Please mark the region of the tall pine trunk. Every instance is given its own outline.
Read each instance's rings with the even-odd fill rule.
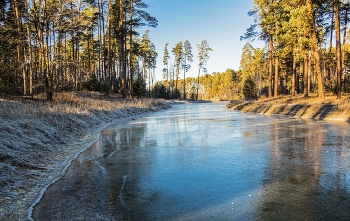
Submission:
[[[185,56],[184,63],[185,67],[184,69],[184,73],[183,88],[183,99],[186,99],[186,58]]]
[[[296,47],[294,43],[293,56],[293,67],[292,82],[292,96],[295,96],[295,91],[296,85],[295,87],[296,77]]]
[[[33,63],[32,55],[31,38],[29,23],[28,22],[26,29],[27,27],[27,37],[28,47],[29,61],[29,65],[28,63],[29,69],[29,92],[32,97],[33,95],[33,68],[32,61]]]
[[[123,0],[119,0],[119,14],[120,12],[119,19],[119,27],[120,53],[120,58],[122,81],[122,97],[126,99],[127,93],[126,72],[125,53],[125,46],[124,29],[123,25],[124,21],[124,13],[123,6],[124,8]]]
[[[114,86],[114,76],[112,76],[112,39],[112,30],[111,25],[112,7],[111,0],[108,0],[108,16],[107,20],[108,32],[108,78],[110,81],[111,91],[113,94],[115,89]]]
[[[312,61],[312,54],[311,50],[309,50],[308,55],[308,68],[307,66],[308,70],[307,73],[308,73],[307,77],[308,77],[307,83],[307,87],[308,95],[311,91],[311,77],[312,71],[311,67]]]
[[[167,97],[169,100],[170,96],[170,92],[169,81],[169,73],[168,60],[167,62],[166,77],[167,77],[166,82],[167,87],[165,88],[167,88],[167,92],[165,93],[167,93]]]
[[[275,57],[275,68],[274,85],[274,96],[275,98],[278,97],[278,81],[279,75],[278,77],[279,67],[279,54],[278,56],[279,48],[279,44],[278,35],[279,33],[277,23],[276,26],[276,40]]]
[[[308,85],[308,81],[309,77],[308,79],[309,72],[308,74],[309,68],[308,69],[309,65],[309,59],[308,55],[305,55],[304,59],[303,70],[304,68],[303,73],[304,71],[303,80],[303,91],[304,97],[308,97],[309,96]]]
[[[199,65],[198,72],[197,85],[196,98],[198,101],[198,96],[199,84],[200,72],[201,68]]]
[[[345,68],[345,46],[347,34],[347,24],[348,20],[349,4],[349,0],[347,0],[345,6],[345,11],[344,16],[345,16],[344,20],[343,35],[343,39],[342,56],[342,70],[346,69]]]
[[[311,0],[306,0],[307,7],[309,11],[310,14],[309,15],[311,19],[312,23],[310,25],[310,33],[312,42],[313,50],[315,61],[315,68],[317,76],[318,86],[318,97],[320,98],[324,98],[324,92],[322,74],[320,64],[320,59],[318,47],[316,32],[315,22],[315,18],[312,7]]]
[[[23,94],[26,95],[27,93],[27,80],[24,62],[25,64],[24,55],[24,50],[22,34],[22,24],[19,11],[19,3],[15,0],[14,1],[15,17],[15,22],[17,27],[18,37],[17,48],[16,46],[17,51],[17,55],[18,71],[19,72],[18,76],[22,75],[23,81]]]
[[[130,46],[129,59],[129,63],[130,83],[130,87],[129,89],[130,93],[131,98],[132,97],[134,96],[133,87],[133,53],[133,20],[133,0],[130,0],[130,33],[129,42]]]
[[[340,21],[339,10],[339,6],[338,2],[334,4],[335,18],[335,22],[336,40],[336,46],[337,70],[336,68],[337,74],[337,97],[339,100],[341,97],[341,83],[342,65],[341,67],[342,61],[341,52],[340,33]]]
[[[268,96],[271,97],[273,96],[273,77],[272,79],[273,73],[273,43],[272,36],[270,36],[269,45],[269,79]]]

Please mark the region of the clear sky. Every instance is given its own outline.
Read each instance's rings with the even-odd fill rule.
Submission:
[[[253,22],[253,18],[248,16],[247,12],[252,9],[252,0],[160,0],[145,0],[143,1],[151,6],[146,10],[158,20],[158,28],[147,28],[138,30],[141,37],[145,29],[150,30],[149,34],[151,41],[155,44],[158,55],[156,73],[156,81],[162,80],[163,58],[163,53],[166,42],[169,42],[170,61],[173,63],[174,57],[171,51],[175,44],[181,41],[189,40],[192,46],[192,52],[194,56],[194,61],[191,65],[191,69],[187,73],[187,77],[197,77],[198,69],[196,62],[198,63],[198,53],[196,45],[201,43],[202,40],[207,40],[210,46],[213,50],[210,55],[207,65],[208,73],[217,72],[224,72],[227,68],[238,70],[240,65],[241,52],[245,42],[240,40],[240,37]],[[254,42],[253,47],[263,47],[263,42]]]

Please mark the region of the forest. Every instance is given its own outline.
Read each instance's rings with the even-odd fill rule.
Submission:
[[[327,95],[336,95],[339,99],[343,93],[350,93],[350,75],[349,71],[350,63],[349,57],[350,53],[349,37],[347,33],[347,26],[349,19],[349,1],[309,0],[254,0],[252,10],[247,13],[254,18],[255,23],[248,27],[246,32],[242,34],[241,41],[247,41],[242,51],[239,71],[229,70],[223,73],[215,73],[199,77],[198,87],[194,83],[194,79],[186,79],[187,94],[193,98],[194,88],[200,89],[199,97],[203,99],[218,99],[222,100],[233,99],[248,99],[264,97],[277,97],[281,95],[302,95],[306,97],[313,95],[323,98]],[[254,48],[251,43],[257,39],[266,43],[264,48]],[[231,78],[228,76],[230,71]]]
[[[146,79],[146,75],[151,78],[157,55],[154,45],[149,38],[147,31],[140,37],[136,29],[144,26],[157,27],[157,20],[146,11],[148,5],[141,0],[97,1],[68,0],[35,0],[31,1],[21,0],[1,0],[0,9],[0,94],[7,95],[22,95],[33,96],[43,93],[48,100],[52,100],[54,93],[62,91],[76,91],[80,90],[97,91],[105,93],[118,93],[125,97],[139,93],[140,88]]]
[[[254,93],[247,95],[258,97],[262,95],[270,97],[277,97],[281,94],[288,94],[292,95],[301,94],[307,97],[311,94],[316,94],[320,98],[324,98],[325,94],[335,94],[339,99],[343,93],[348,93],[350,88],[349,63],[349,38],[347,34],[347,25],[349,18],[349,1],[330,0],[254,0],[254,7],[248,14],[254,17],[255,21],[241,37],[241,40],[253,41],[258,39],[263,40],[267,45],[263,48],[253,48],[249,42],[243,48],[241,63],[241,82]]]
[[[207,99],[216,99],[225,100],[241,98],[247,99],[265,97],[276,97],[287,94],[292,95],[302,94],[306,97],[313,93],[322,98],[328,94],[335,94],[339,98],[350,91],[349,56],[350,51],[347,25],[349,18],[349,1],[330,0],[254,0],[252,9],[247,13],[256,21],[241,35],[241,40],[247,42],[242,50],[240,69],[236,71],[229,68],[226,72],[208,74],[205,67],[211,50],[206,39],[197,45],[198,55],[193,55],[190,41],[179,42],[169,51],[167,42],[164,48],[163,63],[163,81],[154,82],[156,62],[158,55],[154,44],[149,37],[148,29],[141,36],[137,29],[143,27],[157,27],[158,21],[145,10],[150,6],[141,0],[97,1],[69,0],[31,0],[2,0],[0,7],[0,93],[2,97],[11,96],[33,96],[43,94],[47,100],[52,100],[54,93],[65,91],[95,91],[108,94],[119,94],[123,98],[136,96],[141,97]],[[195,58],[198,69],[198,77],[187,78],[186,74]],[[254,48],[250,42],[256,40],[263,41],[266,45],[262,48]]]

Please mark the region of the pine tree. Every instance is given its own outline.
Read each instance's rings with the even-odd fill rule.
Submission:
[[[210,51],[214,50],[210,48],[208,42],[205,40],[204,40],[200,43],[202,44],[197,44],[198,54],[199,63],[198,64],[198,72],[197,85],[197,89],[196,98],[198,101],[198,94],[199,84],[200,72],[202,68],[206,74],[206,64],[209,58],[209,51]]]
[[[179,72],[184,60],[183,53],[183,45],[182,40],[181,42],[177,43],[173,49],[172,50],[173,53],[175,57],[174,65],[176,68],[176,73],[175,86],[175,90],[179,89],[177,87],[179,75]]]
[[[167,68],[163,68],[163,79],[167,80],[166,81],[167,98],[169,98],[169,88],[170,90],[169,85],[169,60],[170,56],[169,55],[168,48],[167,48],[169,44],[170,43],[166,43],[164,48],[163,63],[166,67]]]
[[[337,86],[336,90],[337,98],[340,99],[341,97],[341,90],[342,82],[341,84],[342,72],[342,61],[341,52],[340,33],[340,11],[339,13],[340,1],[338,0],[334,0],[334,4],[335,20],[336,41],[336,58],[337,63],[336,66]],[[307,0],[309,1],[311,0]]]
[[[190,43],[187,39],[184,43],[183,48],[184,46],[183,55],[183,61],[182,68],[184,71],[184,77],[183,94],[183,98],[186,99],[186,71],[187,73],[191,66],[191,65],[186,62],[191,62],[193,61],[192,48]]]

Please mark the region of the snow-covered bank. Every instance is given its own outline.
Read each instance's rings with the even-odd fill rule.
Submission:
[[[0,197],[0,220],[27,220],[27,209],[37,198],[44,187],[51,182],[59,177],[66,167],[78,153],[91,144],[99,135],[99,131],[109,123],[128,118],[128,117],[147,113],[170,107],[167,103],[161,100],[152,100],[148,99],[138,100],[124,100],[114,97],[88,93],[70,93],[57,95],[55,102],[46,103],[29,101],[22,102],[16,101],[0,100],[0,186],[1,190]]]

